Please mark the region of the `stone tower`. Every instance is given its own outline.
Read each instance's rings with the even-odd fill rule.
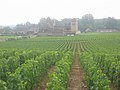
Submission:
[[[80,34],[80,31],[78,29],[78,23],[77,19],[73,18],[75,19],[72,19],[71,24],[71,32],[74,32],[76,34]]]

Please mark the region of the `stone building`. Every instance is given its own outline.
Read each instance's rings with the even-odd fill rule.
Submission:
[[[72,18],[71,25],[71,30],[67,31],[66,34],[68,36],[73,36],[81,33],[80,32],[78,29],[78,22],[76,18],[74,18],[73,20]]]
[[[71,32],[77,32],[78,30],[78,23],[76,19],[74,19],[76,18],[72,19],[71,26]]]
[[[39,25],[40,28],[37,34],[39,36],[73,36],[77,34],[80,34],[80,31],[78,29],[78,22],[76,18],[75,20],[75,18],[71,20],[71,24],[69,28],[70,29],[67,29],[63,26],[61,26],[55,23],[57,22],[55,20],[51,20],[49,17],[45,20],[44,18],[45,22],[44,20],[45,23],[42,25],[43,24]]]

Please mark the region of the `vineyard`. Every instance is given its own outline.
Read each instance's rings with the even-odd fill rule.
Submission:
[[[26,39],[22,39],[3,42],[0,42],[0,90],[120,90],[120,33],[90,33],[86,34],[80,34],[82,35],[72,37],[72,36],[66,37],[68,36],[59,36],[39,37]]]

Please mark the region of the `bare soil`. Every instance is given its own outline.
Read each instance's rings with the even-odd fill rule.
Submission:
[[[78,53],[76,49],[76,56],[75,61],[72,67],[72,69],[70,73],[69,80],[68,90],[87,90],[87,83],[85,79],[85,75],[83,71],[82,66],[79,64]]]
[[[38,86],[33,90],[45,90],[47,87],[47,83],[49,80],[49,76],[47,76],[51,73],[53,73],[55,69],[55,66],[52,66],[49,70],[48,68],[48,72],[49,74],[45,75],[42,81],[39,86]]]
[[[111,90],[117,90],[117,87],[116,89],[115,84],[111,83],[111,88],[110,86]]]

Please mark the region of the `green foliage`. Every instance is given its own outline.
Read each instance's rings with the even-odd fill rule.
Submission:
[[[47,90],[67,90],[68,81],[69,75],[71,68],[71,66],[74,60],[74,56],[73,53],[69,52],[68,52],[63,56],[62,60],[58,61],[56,64],[56,71],[48,76],[50,76],[50,81],[51,82],[47,83]]]
[[[97,64],[93,59],[92,55],[89,54],[89,53],[83,53],[79,56],[81,56],[80,59],[81,57],[80,61],[86,74],[86,78],[88,82],[89,90],[110,90],[110,81],[107,77],[102,71],[102,69],[101,71],[97,65]]]
[[[110,54],[98,53],[97,54],[93,54],[94,61],[96,61],[102,71],[108,76],[109,80],[111,80],[112,85],[114,83],[117,90],[119,90],[120,89],[119,85],[120,85],[119,75],[120,77],[120,60],[118,58],[119,55]]]
[[[86,74],[86,79],[89,86],[88,88],[91,90],[109,90],[111,84],[115,85],[115,89],[118,90],[120,89],[120,37],[120,33],[90,33],[88,34],[81,34],[80,36],[68,37],[40,37],[28,39],[24,39],[13,41],[1,42],[0,45],[0,90],[32,90],[36,84],[42,80],[43,78],[48,72],[47,70],[53,65],[57,66],[56,67],[56,71],[54,73],[50,74],[50,81],[47,86],[48,89],[53,88],[53,90],[66,90],[67,88],[68,78],[70,70],[72,64],[74,59],[74,55],[71,52],[75,52],[76,48],[77,48],[80,53],[80,62],[82,65]]]
[[[62,55],[62,53],[53,51],[49,52],[47,52],[42,54],[34,59],[28,60],[23,64],[15,70],[15,73],[10,74],[8,80],[7,79],[8,88],[14,90],[31,90],[33,89],[35,84],[43,79],[44,75],[47,73],[47,69],[52,66],[55,62],[61,59]]]
[[[80,21],[80,28],[81,32],[87,32],[85,30],[89,28],[90,30],[94,30],[94,20],[92,15],[91,14],[87,14],[85,15],[84,15]]]
[[[7,87],[7,86],[6,82],[5,82],[1,80],[0,81],[0,90],[8,90]]]

